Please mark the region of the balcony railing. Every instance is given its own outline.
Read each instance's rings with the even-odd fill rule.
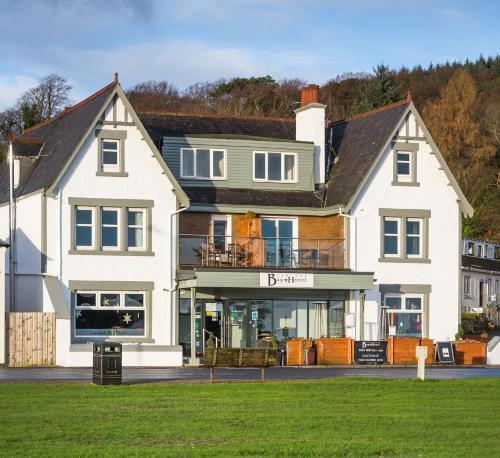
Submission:
[[[345,244],[343,238],[320,239],[277,237],[273,238],[253,237],[235,237],[181,234],[179,259],[181,268],[198,267],[257,268],[298,269],[318,269],[345,270],[344,259]]]

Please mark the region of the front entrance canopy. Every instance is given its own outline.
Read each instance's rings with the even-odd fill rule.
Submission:
[[[223,269],[215,269],[203,268],[194,270],[190,277],[179,280],[179,288],[232,288],[273,289],[282,288],[302,290],[367,290],[373,288],[374,272],[328,271],[297,271],[275,270]]]

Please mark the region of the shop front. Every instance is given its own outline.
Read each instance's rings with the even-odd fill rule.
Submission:
[[[194,277],[180,281],[179,320],[179,342],[182,346],[184,355],[196,363],[204,354],[205,347],[210,338],[217,347],[236,348],[252,348],[267,347],[274,341],[283,349],[287,340],[297,338],[343,337],[345,333],[345,315],[348,310],[351,291],[361,291],[372,287],[374,275],[370,273],[335,272],[296,273],[283,272],[227,271],[207,270],[197,270]]]

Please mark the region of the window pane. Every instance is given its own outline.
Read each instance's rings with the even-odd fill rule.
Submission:
[[[418,297],[407,297],[405,300],[405,306],[407,310],[422,310],[422,298]]]
[[[77,293],[76,296],[76,305],[79,306],[95,306],[96,304],[96,294],[92,293]]]
[[[118,147],[118,143],[116,141],[104,140],[102,142],[102,149],[111,150],[117,151]]]
[[[397,165],[397,174],[400,175],[410,175],[410,164],[408,163],[404,163],[398,162]]]
[[[421,337],[422,333],[422,317],[420,313],[406,313],[388,313],[389,326],[395,327],[397,336],[408,337]]]
[[[92,210],[88,209],[77,209],[76,212],[76,224],[92,224]]]
[[[264,179],[266,178],[265,173],[265,167],[266,155],[263,153],[256,153],[255,156],[255,164],[254,177],[257,179]]]
[[[92,246],[92,227],[88,226],[79,226],[76,228],[75,241],[76,246],[81,246],[79,247],[88,246]]]
[[[385,305],[389,307],[391,309],[401,309],[401,297],[386,297],[385,300]]]
[[[414,236],[407,236],[406,243],[406,250],[408,255],[420,255],[420,237]]]
[[[271,180],[282,181],[281,170],[281,153],[268,153],[268,179]]]
[[[141,211],[128,210],[128,212],[127,221],[128,225],[138,226],[142,226],[143,224],[143,212]]]
[[[203,178],[210,178],[210,150],[198,149],[196,155],[197,153],[197,165],[196,176]]]
[[[129,228],[127,232],[128,242],[128,247],[131,248],[142,248],[143,246],[143,229],[141,228]]]
[[[118,221],[118,211],[116,210],[102,210],[101,213],[101,220],[102,224],[109,225],[117,225]]]
[[[213,239],[214,247],[219,250],[224,250],[226,246],[226,237],[227,221],[223,220],[213,220]]]
[[[384,233],[387,234],[397,234],[398,232],[398,222],[393,220],[384,220]]]
[[[215,150],[217,151],[213,151],[213,176],[216,177],[223,177],[224,175],[224,151],[223,151]]]
[[[394,255],[398,254],[398,237],[396,236],[386,236],[388,235],[384,236],[384,254],[394,254]]]
[[[293,301],[278,301],[273,301],[273,317],[274,335],[279,342],[289,339],[297,337],[297,302]]]
[[[144,310],[124,310],[118,311],[93,309],[95,310],[75,310],[75,336],[145,336],[145,314]]]
[[[182,150],[182,176],[194,176],[194,151],[190,149],[186,150]]]
[[[418,221],[407,221],[406,226],[406,230],[407,234],[415,235],[419,235],[420,233],[420,222]]]
[[[120,304],[120,295],[116,293],[102,293],[100,297],[100,306],[105,307],[115,306],[119,306]]]
[[[118,163],[118,155],[117,151],[113,151],[103,150],[102,153],[102,164],[105,165],[117,165]]]
[[[291,181],[295,179],[295,156],[291,155],[286,155],[284,156],[285,164],[285,179]]]
[[[118,245],[118,229],[115,227],[102,227],[101,230],[101,240],[102,246],[113,247],[119,246]]]
[[[127,293],[129,294],[125,294],[125,304],[123,304],[127,307],[143,307],[144,303],[144,294],[140,293]]]

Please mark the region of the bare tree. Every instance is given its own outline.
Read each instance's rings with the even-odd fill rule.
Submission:
[[[41,78],[39,84],[22,95],[18,101],[17,105],[22,114],[24,127],[28,128],[38,123],[50,118],[63,109],[69,102],[69,94],[72,88],[64,77],[56,74],[52,74]]]

